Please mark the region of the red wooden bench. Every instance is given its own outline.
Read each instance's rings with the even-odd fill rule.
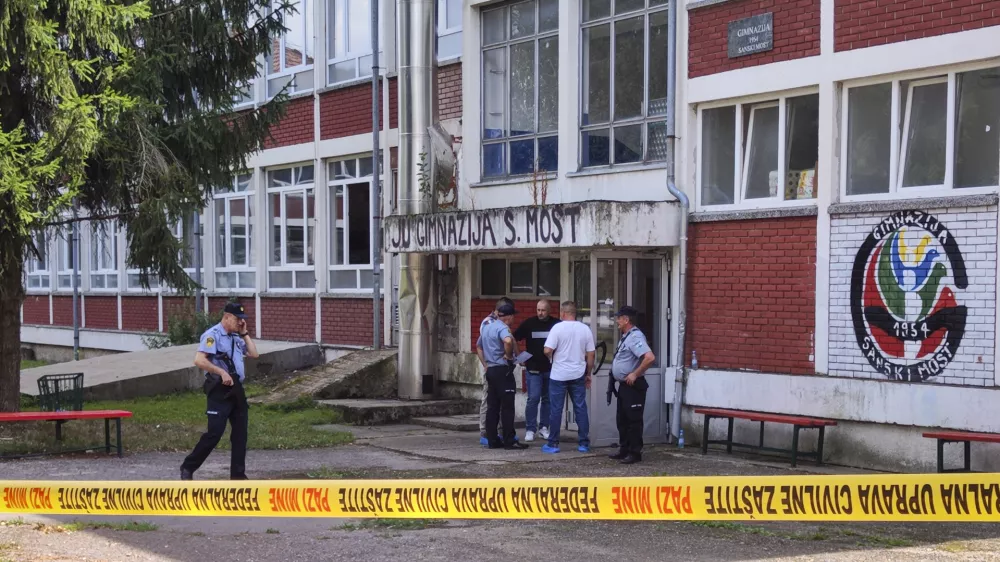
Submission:
[[[791,466],[796,467],[798,456],[814,458],[819,466],[823,461],[823,445],[826,426],[837,426],[837,421],[809,417],[755,412],[729,409],[707,408],[696,408],[694,413],[705,415],[702,445],[702,453],[707,454],[709,444],[725,444],[727,453],[731,454],[733,447],[791,454]],[[787,424],[793,426],[793,435],[792,446],[791,450],[767,447],[764,446],[764,422]],[[760,422],[760,433],[759,444],[753,445],[733,442],[734,419],[742,419],[756,422]],[[799,433],[803,429],[818,429],[819,433],[816,451],[799,453],[798,449]],[[725,440],[709,440],[709,428],[711,419],[728,419],[728,434]]]
[[[111,454],[110,421],[115,419],[116,425],[116,446],[118,457],[122,457],[121,419],[132,417],[132,412],[119,410],[94,410],[88,411],[27,412],[11,413],[0,413],[0,423],[7,422],[52,421],[56,422],[56,441],[62,441],[62,425],[73,420],[103,419],[105,427],[105,442],[104,446],[106,453]],[[4,459],[19,458],[49,454],[58,454],[91,450],[100,446],[83,449],[69,450],[61,450],[50,453],[15,455],[0,457]]]
[[[971,441],[993,443],[1000,443],[1000,435],[996,434],[971,432],[951,430],[924,432],[923,437],[937,440],[937,461],[939,473],[952,472],[971,472],[970,459]],[[962,469],[944,469],[944,445],[947,443],[964,443],[964,465]]]

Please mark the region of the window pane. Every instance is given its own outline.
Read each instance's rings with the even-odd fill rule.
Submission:
[[[904,82],[903,86],[908,91],[902,142],[904,146],[902,182],[902,187],[943,185],[945,173],[947,87],[947,82],[925,85],[913,86]]]
[[[329,173],[331,179],[344,179],[357,177],[356,165],[357,161],[351,158],[350,160],[336,161],[329,163]]]
[[[647,82],[649,105],[647,114],[651,116],[665,114],[667,105],[666,84],[667,62],[667,11],[660,11],[649,15],[649,43],[648,50],[649,68]]]
[[[236,179],[236,191],[241,192],[252,191],[251,183],[252,179],[252,174],[239,174]]]
[[[505,175],[506,166],[505,159],[505,144],[491,144],[483,146],[483,173],[484,177],[493,177]]]
[[[327,7],[328,23],[327,27],[328,41],[328,51],[327,55],[329,59],[336,59],[345,56],[347,52],[346,13],[348,2],[347,0],[333,0],[328,3]]]
[[[536,296],[558,296],[560,292],[560,260],[556,259],[538,259],[537,263],[538,279]]]
[[[352,269],[350,270],[335,270],[330,272],[330,283],[332,289],[353,289],[357,288],[358,282],[357,276],[358,276],[357,270]]]
[[[645,8],[645,0],[615,0],[615,11],[616,15]]]
[[[276,170],[268,172],[268,187],[271,188],[286,186],[291,185],[292,181],[292,168],[287,168],[285,169]]]
[[[302,0],[292,2],[293,8],[283,12],[283,25],[288,30],[284,35],[284,43],[283,62],[286,69],[298,66],[303,64],[305,30],[308,15]]]
[[[358,159],[359,166],[359,170],[358,177],[367,177],[373,175],[373,161],[372,157],[366,157]]]
[[[312,182],[314,178],[314,167],[311,165],[307,165],[296,168],[296,184],[308,183]]]
[[[349,39],[349,53],[355,56],[363,54],[371,53],[371,8],[369,0],[350,0],[347,7],[349,22],[349,26],[347,31]]]
[[[286,264],[305,264],[305,202],[302,192],[286,193],[285,198],[286,224]]]
[[[506,41],[506,34],[505,15],[506,9],[502,8],[483,12],[483,27],[482,32],[484,45],[490,45],[501,42]]]
[[[610,12],[611,0],[583,0],[583,10],[582,18],[584,22],[590,21],[609,16]]]
[[[446,0],[446,28],[457,28],[462,26],[462,12],[463,0]]]
[[[642,16],[615,22],[615,44],[614,119],[620,119],[641,116],[644,92],[644,38],[643,23],[644,19]]]
[[[344,239],[345,235],[344,230],[345,225],[344,220],[344,186],[336,186],[333,191],[330,201],[331,209],[330,214],[332,221],[330,232],[331,237],[330,244],[332,252],[333,265],[344,265]]]
[[[271,242],[270,265],[281,265],[282,244],[281,227],[281,195],[276,193],[271,195],[269,199],[270,203],[269,221],[271,226]]]
[[[510,38],[515,39],[533,35],[535,32],[535,5],[534,1],[528,1],[510,6]]]
[[[608,128],[602,130],[588,131],[582,132],[583,166],[600,166],[610,164],[610,141]]]
[[[236,274],[233,272],[216,272],[216,289],[231,289],[236,288]]]
[[[510,46],[510,66],[511,70],[510,89],[510,136],[517,136],[535,133],[535,43],[530,41]]]
[[[654,122],[647,125],[647,160],[654,161],[665,160],[667,157],[667,143],[666,124],[662,122]]]
[[[558,28],[558,0],[539,0],[539,23],[538,27],[540,33],[557,30]]]
[[[515,141],[510,143],[511,159],[511,175],[518,175],[529,174],[533,172],[535,168],[534,141],[532,138],[527,140]]]
[[[510,275],[509,292],[512,294],[534,294],[535,290],[533,284],[533,262],[510,262]]]
[[[482,295],[494,296],[498,296],[506,294],[506,283],[507,279],[506,260],[502,259],[485,259],[480,262],[480,291]]]
[[[745,189],[745,198],[749,199],[773,197],[777,195],[778,181],[778,131],[779,111],[778,106],[749,108],[750,114],[749,128],[746,134],[748,139],[747,154],[747,163]]]
[[[255,288],[256,282],[255,273],[251,272],[238,272],[237,275],[238,283],[240,288]]]
[[[348,186],[348,205],[349,242],[348,255],[350,264],[369,264],[371,260],[370,235],[371,212],[370,205],[370,184],[366,182]]]
[[[703,205],[733,204],[735,199],[734,187],[735,173],[735,106],[704,110],[702,120],[701,173],[701,196]]]
[[[216,258],[216,267],[225,267],[228,265],[226,259],[227,252],[226,243],[227,239],[226,232],[226,220],[225,216],[226,204],[226,199],[220,199],[215,201],[216,246],[215,250]]]
[[[293,272],[289,271],[273,271],[269,273],[269,287],[273,289],[293,288]]]
[[[958,74],[958,105],[955,144],[955,188],[971,187],[996,186],[1000,183],[1000,129],[1000,67]]]
[[[558,79],[558,37],[552,37],[539,41],[538,66],[538,132],[549,132],[558,130]]]
[[[463,47],[462,40],[463,35],[460,31],[446,35],[438,36],[437,41],[437,54],[439,61],[461,56]]]
[[[892,88],[890,83],[849,89],[848,100],[847,195],[857,195],[883,193],[889,193],[889,177],[891,133],[891,106]]]
[[[636,162],[641,161],[643,153],[642,133],[643,127],[641,124],[620,127],[615,127],[614,140],[615,149],[614,154],[614,161],[616,164]]]
[[[558,136],[538,138],[538,170],[553,171],[558,170]]]
[[[583,124],[603,123],[609,121],[610,115],[610,25],[605,25],[583,29],[583,88],[584,93]]]
[[[315,243],[315,230],[316,226],[315,211],[315,198],[314,191],[310,189],[306,191],[306,221],[307,227],[306,252],[307,264],[311,266],[314,262],[313,253],[313,247]]]
[[[786,166],[787,176],[785,186],[785,200],[816,198],[815,181],[815,173],[818,160],[818,131],[819,95],[801,96],[787,99],[786,132]]]
[[[346,61],[329,65],[329,79],[331,83],[337,83],[351,80],[357,77],[357,59],[351,59]]]
[[[506,63],[505,59],[506,49],[500,48],[484,52],[483,85],[483,91],[484,109],[483,113],[484,125],[484,139],[496,139],[505,137],[505,105],[507,97],[506,88]]]
[[[305,62],[306,65],[312,65],[314,62],[314,21],[315,1],[307,1],[304,16],[304,27],[303,31],[305,36],[304,42]]]
[[[234,198],[229,201],[230,217],[230,226],[232,241],[232,265],[237,266],[244,266],[248,265],[248,258],[250,243],[248,214],[246,204],[246,199],[242,198]]]

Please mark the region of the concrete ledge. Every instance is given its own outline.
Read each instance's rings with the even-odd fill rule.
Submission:
[[[342,400],[319,400],[318,404],[332,408],[340,412],[343,416],[345,422],[360,425],[379,425],[404,421],[417,417],[434,417],[478,413],[479,405],[476,401],[462,400],[440,400],[418,401],[341,399]]]
[[[963,195],[947,197],[880,201],[855,202],[831,204],[828,209],[830,215],[834,215],[858,213],[893,212],[898,211],[964,207],[981,207],[997,205],[1000,200],[1000,194],[984,194],[982,195]]]
[[[690,222],[712,222],[780,218],[812,216],[818,216],[818,210],[816,206],[804,206],[787,208],[722,211],[704,211],[690,214]]]
[[[727,2],[733,1],[735,0],[691,0],[687,2],[686,7],[687,10],[694,10]]]

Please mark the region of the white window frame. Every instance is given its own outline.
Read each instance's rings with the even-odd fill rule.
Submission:
[[[490,299],[498,299],[504,296],[515,299],[543,299],[561,301],[561,294],[543,295],[538,295],[538,261],[543,260],[554,260],[559,262],[560,281],[557,290],[561,291],[561,278],[564,273],[562,258],[558,255],[552,256],[537,255],[528,257],[522,256],[490,255],[484,255],[475,261],[476,268],[475,273],[479,298]],[[505,294],[494,295],[483,292],[482,277],[482,262],[489,260],[505,260],[505,278],[504,282]],[[511,267],[512,263],[532,263],[532,293],[515,293],[511,291]]]
[[[327,85],[332,86],[349,83],[371,78],[371,58],[372,52],[370,39],[361,52],[350,52],[350,20],[349,16],[334,19],[340,24],[338,30],[331,30],[344,35],[346,52],[340,56],[331,56],[334,52],[329,43],[330,33],[330,14],[342,14],[347,16],[352,3],[357,7],[356,0],[327,0],[327,15],[325,24],[328,56],[326,67],[326,75]],[[354,61],[355,75],[351,78],[334,81],[332,74],[332,65]],[[379,44],[382,49],[379,54],[381,60],[384,53],[384,26],[380,23],[378,31],[379,35]],[[383,22],[384,12],[382,0],[368,0],[378,2],[379,20]],[[366,22],[370,22],[370,3],[365,10],[366,16]],[[370,58],[368,66],[363,66],[360,61],[366,57]],[[379,72],[381,77],[384,73],[384,65],[380,65]]]
[[[220,226],[224,231],[225,265],[214,265],[215,286],[218,290],[221,285],[218,280],[222,274],[235,280],[235,286],[219,290],[254,290],[256,286],[255,275],[245,275],[256,273],[255,255],[256,245],[254,241],[255,228],[254,223],[257,217],[255,210],[256,204],[254,175],[251,171],[234,175],[231,180],[230,190],[213,190],[213,200],[211,210],[212,235],[217,247]],[[237,264],[233,262],[232,243],[232,228],[230,202],[236,199],[242,199],[247,210],[246,239],[246,264]],[[220,225],[216,205],[220,200],[224,204],[224,223]],[[244,277],[251,277],[252,283],[246,286],[239,280]],[[220,255],[216,246],[215,259]]]
[[[315,86],[315,76],[308,76],[310,85],[306,87],[299,87],[298,80],[314,73],[315,62],[315,43],[314,30],[315,10],[312,10],[312,21],[304,21],[303,29],[297,30],[290,29],[277,38],[279,53],[278,57],[279,67],[278,71],[272,71],[275,53],[269,53],[265,67],[266,82],[265,87],[266,99],[270,99],[287,84],[289,84],[287,91],[291,94],[312,91]],[[285,59],[285,44],[287,35],[302,33],[302,44],[304,51],[302,55],[302,63],[293,67],[286,66]],[[293,0],[299,3],[297,7],[297,16],[302,17],[309,12],[310,2],[314,6],[318,2],[323,0]],[[307,63],[308,45],[313,47],[312,54],[314,63]],[[272,0],[270,9],[273,13],[276,4],[280,4],[281,0]],[[272,83],[277,85],[272,89]]]
[[[57,268],[56,275],[56,284],[55,288],[57,292],[73,291],[72,281],[73,283],[72,240],[72,225],[66,225],[61,228],[59,233],[56,238],[56,264]],[[79,264],[77,264],[77,286],[78,290],[82,291],[82,283],[83,271]],[[78,236],[76,258],[78,262],[80,260],[82,241],[82,237]],[[63,278],[68,278],[69,284],[63,287]],[[76,227],[79,228],[79,222]]]
[[[818,94],[817,89],[801,89],[791,91],[778,95],[770,94],[744,98],[734,101],[706,103],[699,106],[697,113],[697,159],[695,167],[696,171],[696,204],[698,209],[708,211],[718,211],[788,207],[816,206],[816,190],[812,199],[785,199],[784,180],[787,174],[787,151],[788,147],[787,130],[788,100]],[[702,164],[704,140],[704,112],[710,110],[735,106],[735,130],[734,141],[736,149],[734,156],[734,203],[706,205],[702,202],[703,192]],[[747,135],[745,145],[743,130],[745,112],[755,109],[775,106],[779,107],[778,144],[778,170],[779,186],[775,197],[759,198],[746,198],[746,192],[751,136]],[[749,133],[752,134],[753,120],[751,116]],[[819,178],[814,175],[814,183],[818,184]]]
[[[437,40],[439,45],[442,38],[458,36],[458,42],[460,46],[459,53],[445,56],[442,56],[439,48],[437,54],[438,61],[445,61],[460,60],[462,56],[462,33],[463,27],[461,22],[456,26],[448,27],[448,3],[457,3],[462,5],[463,14],[461,19],[464,19],[464,0],[438,0]]]
[[[374,175],[360,176],[361,160],[371,160],[371,156],[363,156],[344,159],[335,159],[326,161],[328,171],[327,220],[330,231],[329,255],[328,259],[330,275],[329,280],[329,291],[333,293],[373,292],[373,287],[363,287],[361,279],[362,271],[372,271],[375,248],[374,231],[371,218],[375,216],[377,209],[374,194]],[[349,261],[349,245],[350,241],[349,220],[350,197],[348,186],[360,184],[368,182],[369,194],[369,258],[366,264],[336,264],[337,245],[343,248],[344,261]],[[355,271],[355,287],[334,287],[334,273],[340,271]],[[336,163],[353,160],[356,176],[337,178],[332,168]],[[344,219],[337,219],[334,208],[337,203],[336,188],[341,187],[345,190],[342,202]],[[342,228],[344,235],[343,241],[335,235],[338,228]],[[372,166],[373,173],[378,163],[373,161]],[[384,272],[384,264],[380,264],[380,271]]]
[[[306,162],[295,165],[274,167],[265,170],[266,189],[267,259],[265,266],[268,272],[267,286],[269,291],[292,292],[307,292],[316,290],[315,267],[316,258],[313,254],[316,246],[315,239],[319,234],[317,218],[308,216],[309,205],[308,196],[313,195],[313,212],[315,216],[317,202],[315,189],[316,171],[314,162]],[[303,253],[304,263],[289,263],[287,256],[287,235],[288,231],[287,216],[287,198],[288,194],[300,194],[303,198],[303,238],[304,242]],[[270,173],[286,169],[291,170],[292,184],[274,187],[270,186]],[[270,278],[272,272],[292,272],[292,287],[273,287]],[[272,220],[280,221],[281,244],[279,264],[271,264],[274,255],[273,224]],[[313,167],[313,179],[309,182],[298,183],[299,170],[306,167]],[[272,196],[276,194],[280,195],[280,215],[276,217],[271,209]],[[299,277],[307,273],[313,276],[313,283],[300,286]],[[309,233],[309,219],[317,222],[314,226],[312,238]]]
[[[118,260],[118,235],[119,231],[117,223],[113,220],[90,221],[90,259],[89,270],[90,280],[90,290],[94,292],[118,292],[121,284],[119,277]],[[111,267],[101,263],[101,258],[110,242],[112,261]],[[100,225],[107,225],[110,235],[106,238],[99,234]],[[94,282],[95,278],[103,278],[102,287]],[[115,286],[109,287],[108,280],[114,280]]]
[[[900,131],[901,137],[901,144],[899,156],[899,169],[897,173],[897,191],[941,189],[947,184],[947,170],[945,171],[944,183],[905,187],[903,183],[905,168],[908,159],[909,139],[909,133],[912,122],[911,117],[914,92],[916,88],[942,84],[948,85],[948,78],[944,76],[934,78],[910,81],[907,85],[906,107],[903,111],[903,119]],[[947,169],[947,148],[946,147],[945,161]],[[944,111],[948,112],[948,100]]]
[[[664,165],[667,158],[652,160],[649,156],[649,130],[652,125],[664,123],[666,118],[666,108],[663,113],[650,115],[649,84],[649,67],[650,17],[654,14],[667,11],[669,4],[650,6],[650,0],[646,0],[646,7],[615,15],[614,0],[609,3],[609,16],[583,22],[583,0],[579,0],[580,6],[580,39],[579,48],[580,86],[577,93],[579,108],[577,112],[579,144],[578,163],[581,170],[612,168],[626,166]],[[615,103],[615,83],[616,43],[615,24],[620,21],[636,18],[643,15],[643,90],[642,115],[637,117],[617,118],[614,113]],[[604,25],[609,25],[611,42],[608,74],[609,80],[608,120],[597,123],[583,123],[586,100],[584,89],[585,60],[584,29],[600,27]],[[640,124],[642,131],[643,153],[639,161],[618,163],[614,162],[615,128]],[[609,164],[598,164],[584,165],[584,154],[587,149],[583,137],[586,132],[608,130],[608,156]]]
[[[25,287],[28,292],[49,292],[51,289],[51,270],[53,257],[50,244],[50,236],[47,230],[36,232],[33,236],[36,246],[40,245],[44,256],[44,268],[40,266],[43,264],[33,253],[28,252],[25,266]],[[37,286],[32,286],[32,280],[37,280]]]
[[[916,199],[962,195],[977,195],[998,193],[1000,185],[969,187],[954,187],[955,165],[955,141],[958,116],[958,101],[957,80],[959,74],[998,67],[997,62],[987,63],[974,63],[952,66],[947,71],[937,70],[917,71],[891,77],[881,77],[852,81],[844,85],[841,94],[842,104],[840,146],[841,151],[839,192],[842,201],[851,202],[899,199]],[[902,83],[923,81],[934,78],[947,80],[948,90],[946,112],[945,184],[940,186],[926,186],[902,187],[903,131],[906,108],[902,106]],[[848,130],[850,113],[849,96],[852,89],[881,84],[891,84],[891,91],[889,187],[887,192],[859,195],[848,195],[847,190],[850,155]]]

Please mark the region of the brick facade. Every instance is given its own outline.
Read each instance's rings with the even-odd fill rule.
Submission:
[[[693,78],[743,68],[820,55],[820,0],[740,0],[717,4],[689,11],[689,77]],[[769,12],[773,13],[774,48],[766,52],[730,59],[728,55],[728,24],[733,21]],[[865,3],[875,3],[871,0]]]
[[[87,295],[84,302],[85,310],[85,327],[91,329],[114,330],[118,330],[118,306],[117,297],[109,296],[93,296]]]
[[[908,1],[870,0],[835,0],[835,52],[844,51],[899,42],[1000,25],[1000,0],[912,0]]]
[[[242,304],[247,317],[246,323],[249,332],[252,337],[257,337],[256,330],[256,318],[257,312],[254,298],[245,297],[235,299]],[[208,300],[208,312],[211,314],[221,313],[230,299],[227,297],[210,297]]]
[[[691,228],[686,363],[690,363],[691,351],[696,350],[700,368],[753,370],[772,373],[815,374],[813,350],[815,292],[816,217],[790,218],[694,223]]]
[[[372,88],[370,82],[357,85],[338,89],[320,95],[320,139],[327,139],[372,133]],[[389,78],[389,85],[390,128],[398,128],[397,94],[398,96],[397,79]]]
[[[123,330],[128,331],[157,331],[159,328],[159,318],[158,299],[154,296],[124,296],[122,299],[122,322]]]
[[[262,339],[285,341],[315,342],[315,300],[314,296],[288,298],[272,297],[260,299],[261,307],[260,313],[262,318],[262,333],[258,336]]]
[[[439,119],[443,121],[449,119],[462,117],[462,67],[461,63],[439,67],[437,77]]]
[[[275,126],[270,129],[270,137],[266,139],[264,146],[268,149],[312,142],[314,138],[314,102],[312,96],[293,99],[287,104],[285,117]]]
[[[49,299],[48,295],[26,295],[23,304],[23,323],[33,325],[50,325],[50,320]]]
[[[929,216],[923,227],[911,225],[882,229],[871,254],[863,251],[863,243],[884,219],[898,220],[896,213],[836,215],[832,219],[830,281],[830,375],[881,380],[893,379],[890,373],[875,368],[868,357],[885,358],[894,365],[919,365],[929,359],[936,361],[922,370],[916,366],[917,382],[986,386],[994,386],[998,206],[991,207],[924,210]],[[924,327],[935,326],[934,317],[938,310],[944,310],[953,322],[946,333],[959,336],[955,353],[939,348],[949,340],[941,337],[945,330]],[[862,338],[867,337],[866,350],[859,341],[852,303],[855,296],[859,297],[857,312],[863,311]],[[961,264],[952,259],[944,242],[947,232],[953,236]],[[892,313],[883,331],[874,320],[879,310]],[[958,321],[952,311],[965,306],[965,322]],[[959,278],[963,263],[968,285],[962,288]],[[944,276],[935,280],[938,269]]]
[[[324,298],[321,302],[321,328],[322,342],[326,344],[334,344],[364,346],[370,346],[374,344],[372,298]],[[380,308],[384,314],[384,300]]]
[[[73,326],[73,309],[71,296],[53,296],[52,301],[53,317],[53,325],[60,326]]]
[[[163,307],[164,328],[167,328],[171,319],[177,317],[191,317],[194,313],[194,301],[193,297],[167,297],[165,296],[162,301]]]

